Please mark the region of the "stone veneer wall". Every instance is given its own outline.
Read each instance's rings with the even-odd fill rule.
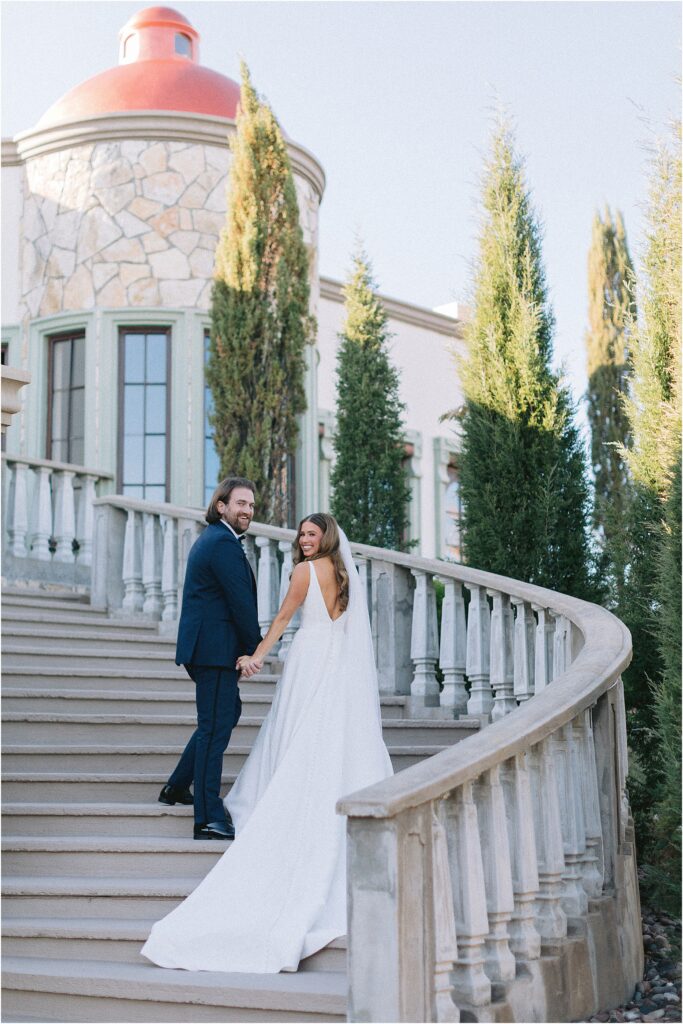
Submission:
[[[22,321],[64,312],[94,308],[187,307],[205,310],[209,307],[215,248],[225,220],[227,175],[231,157],[228,146],[136,139],[77,145],[32,157],[26,161],[21,226],[21,287]],[[318,196],[310,183],[295,174],[304,239],[311,255],[312,308],[317,304],[317,256]]]

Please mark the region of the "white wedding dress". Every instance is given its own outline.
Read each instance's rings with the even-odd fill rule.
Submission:
[[[313,562],[299,629],[292,642],[274,700],[249,756],[225,802],[236,827],[236,839],[201,883],[182,904],[154,926],[142,954],[162,967],[228,972],[273,972],[297,970],[299,961],[346,933],[346,882],[345,819],[334,811],[338,799],[392,775],[391,761],[382,738],[380,708],[366,600],[346,537],[342,535],[342,554],[350,579],[349,606],[334,622],[327,611]]]

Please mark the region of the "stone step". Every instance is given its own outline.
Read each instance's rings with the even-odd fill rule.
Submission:
[[[91,690],[125,692],[176,692],[190,695],[194,699],[194,686],[183,666],[175,666],[171,660],[163,669],[132,668],[119,669],[112,665],[104,669],[81,668],[72,666],[34,666],[30,665],[12,666],[3,661],[3,692],[5,686],[28,689],[44,690],[48,687]],[[272,672],[264,672],[240,682],[240,693],[272,693],[280,676]]]
[[[135,774],[171,773],[183,750],[182,744],[153,746],[146,744],[143,750],[138,746],[115,745],[107,744],[59,745],[45,744],[5,744],[3,756],[3,770],[11,774],[19,772],[98,772],[105,768],[115,774],[131,772]],[[389,749],[395,772],[448,748],[448,745],[400,746],[391,745]],[[231,742],[223,757],[223,772],[230,774],[240,770],[250,750],[250,746],[238,745]],[[465,738],[466,732],[462,730],[458,738]]]
[[[24,875],[4,876],[2,880],[2,903],[4,919],[16,917],[66,918],[77,917],[98,918],[102,917],[160,919],[177,906],[197,885],[197,877],[161,877],[157,872],[143,878],[127,878],[116,874],[112,877],[102,875],[96,878],[75,875],[61,876],[46,873],[40,877]],[[197,842],[196,847],[212,844]]]
[[[86,593],[78,593],[68,589],[56,587],[46,588],[24,587],[14,587],[3,585],[1,595],[3,609],[7,607],[24,607],[32,609],[46,608],[53,609],[68,609],[89,612],[97,612],[90,604],[90,595]]]
[[[167,1024],[218,1022],[276,1021],[281,1022],[344,1021],[346,1017],[346,975],[337,971],[303,971],[270,975],[229,974],[167,970],[148,963],[113,963],[8,956],[4,963],[4,1015],[9,1021],[14,1013],[36,1016],[47,1024],[58,1020],[131,1024],[163,1021]]]
[[[195,709],[195,690],[187,686],[183,691],[149,692],[128,690],[44,689],[3,686],[3,707],[4,711],[23,712],[89,714],[99,715],[112,713],[138,716],[191,714]],[[243,713],[250,717],[263,717],[271,707],[272,695],[268,693],[261,694],[241,694]]]
[[[169,806],[159,803],[157,799],[148,803],[99,802],[51,803],[45,801],[23,802],[10,801],[5,797],[2,808],[3,835],[7,838],[20,835],[37,837],[62,836],[122,836],[187,838],[192,836],[193,818],[193,807],[186,805]]]
[[[143,746],[186,742],[196,725],[196,714],[75,714],[60,712],[2,711],[4,744],[18,744],[25,740],[34,743],[60,744],[83,744],[105,742],[113,738],[120,743]],[[389,719],[382,724],[385,743],[406,746],[450,745],[479,730],[477,721],[471,720]],[[263,716],[249,716],[247,705],[232,732],[231,741],[238,745],[253,743],[263,723]]]
[[[115,773],[37,772],[4,773],[2,777],[2,793],[4,802],[20,802],[33,801],[46,804],[53,802],[63,804],[96,802],[134,804],[145,804],[151,806],[164,806],[157,803],[158,794],[168,778],[170,768],[164,772],[142,774],[130,773]],[[223,775],[221,793],[225,795],[237,776],[233,773]]]
[[[3,836],[2,843],[3,872],[7,878],[15,874],[39,877],[49,872],[52,876],[70,876],[77,874],[86,878],[117,873],[120,877],[143,878],[155,873],[164,877],[172,875],[203,878],[218,861],[229,845],[229,841],[195,841],[188,826],[188,834],[182,837],[168,836],[102,836],[89,834],[84,836]]]
[[[161,691],[149,693],[141,690],[60,689],[27,688],[3,685],[3,711],[24,712],[92,713],[96,714],[119,713],[129,715],[184,714],[195,713],[195,695],[194,688],[185,687],[183,691]],[[243,691],[243,683],[240,688],[244,714],[250,717],[262,717],[269,712],[272,703],[272,691],[264,689],[255,693]],[[407,698],[381,696],[381,707],[383,720],[403,718]]]
[[[14,631],[28,621],[37,625],[40,629],[73,628],[91,635],[95,634],[104,627],[109,634],[131,633],[158,635],[159,623],[155,620],[147,620],[142,617],[118,618],[111,618],[106,613],[95,611],[88,607],[83,612],[62,608],[34,610],[29,613],[26,606],[7,605],[3,600],[2,613],[4,635],[20,635]]]
[[[41,672],[43,665],[54,667],[88,669],[94,677],[101,673],[107,676],[111,670],[119,671],[124,670],[134,672],[139,669],[169,670],[173,663],[173,646],[163,651],[137,651],[132,649],[132,641],[128,640],[125,647],[120,647],[102,649],[92,646],[92,637],[87,647],[77,646],[72,648],[55,642],[48,642],[49,646],[41,647],[16,641],[8,641],[3,644],[3,662],[6,667],[31,666],[36,671]]]
[[[155,923],[154,919],[86,918],[29,918],[6,918],[3,927],[3,956],[45,957],[49,959],[69,959],[143,963],[147,962],[139,952]],[[339,938],[328,946],[302,961],[299,967],[299,971],[331,971],[346,972],[346,938]]]
[[[173,637],[161,635],[153,631],[119,631],[110,628],[109,623],[104,623],[97,628],[87,630],[57,625],[50,627],[34,623],[18,625],[14,623],[6,624],[3,619],[3,649],[10,650],[11,646],[21,647],[29,641],[35,654],[40,656],[54,652],[96,652],[99,656],[111,652],[125,652],[127,657],[143,654],[152,654],[174,661],[176,641]]]

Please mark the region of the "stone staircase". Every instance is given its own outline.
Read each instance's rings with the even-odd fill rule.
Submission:
[[[177,905],[216,862],[225,847],[192,841],[192,808],[160,806],[156,798],[195,723],[193,687],[183,670],[173,664],[174,642],[142,618],[110,619],[92,608],[85,596],[16,588],[3,592],[3,887],[4,1021],[216,1022],[239,1021],[341,1021],[346,1019],[346,944],[342,938],[301,963],[297,973],[256,975],[164,970],[149,963],[138,953],[153,923]],[[384,737],[397,772],[477,731],[477,720],[410,719],[404,697],[383,697]],[[224,759],[224,787],[232,785],[271,702],[281,665],[271,662],[266,673],[242,683],[243,714]]]

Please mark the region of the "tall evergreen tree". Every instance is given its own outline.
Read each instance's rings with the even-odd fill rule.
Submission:
[[[582,597],[591,594],[588,541],[588,494],[584,456],[569,392],[551,368],[554,319],[548,300],[541,256],[541,235],[525,182],[522,160],[516,155],[511,128],[503,121],[496,126],[483,180],[482,219],[474,286],[474,313],[466,333],[466,357],[460,362],[465,401],[462,419],[461,490],[464,512],[464,553],[468,563]]]
[[[399,396],[399,376],[389,359],[387,315],[375,291],[370,264],[362,251],[354,256],[352,271],[344,291],[346,316],[337,358],[337,424],[334,446],[336,459],[331,478],[332,496],[332,512],[355,542],[397,549],[405,546],[404,536],[407,525],[407,505],[409,494],[403,465],[404,449],[403,405]]]
[[[623,219],[618,212],[614,219],[608,207],[603,218],[597,212],[594,218],[588,261],[589,327],[586,337],[588,373],[587,410],[591,433],[591,456],[594,479],[594,500],[593,523],[601,553],[601,573],[608,581],[612,605],[619,605],[623,591],[625,569],[623,549],[620,538],[625,512],[629,499],[629,477],[623,450],[630,444],[629,423],[623,404],[628,385],[628,332],[635,315],[633,269],[628,249]]]
[[[680,353],[682,312],[680,281],[683,267],[681,245],[681,167],[680,134],[673,145],[662,144],[653,157],[646,220],[646,242],[638,288],[642,317],[632,332],[631,349],[632,389],[626,404],[633,442],[625,454],[633,479],[633,498],[624,530],[629,556],[627,584],[619,613],[632,632],[635,657],[624,678],[632,740],[637,749],[645,750],[646,797],[636,809],[636,822],[643,858],[650,861],[647,877],[654,894],[671,908],[680,908],[681,850],[680,758],[681,740],[681,361]],[[642,743],[642,734],[655,742]]]
[[[215,406],[211,419],[223,475],[238,474],[255,481],[259,519],[285,525],[288,519],[287,460],[295,450],[298,431],[297,417],[305,408],[305,347],[313,332],[309,309],[308,258],[300,226],[295,188],[285,142],[272,110],[257,97],[247,66],[243,63],[237,130],[231,141],[232,158],[227,220],[218,245],[211,311],[211,339],[207,375]]]

